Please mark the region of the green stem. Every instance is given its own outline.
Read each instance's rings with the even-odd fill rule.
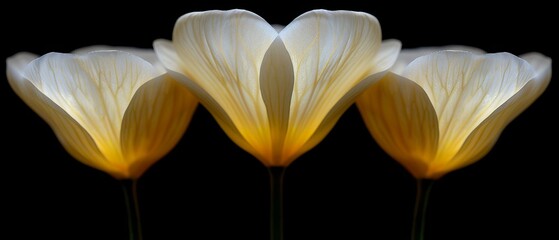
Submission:
[[[285,168],[283,167],[270,167],[269,170],[270,175],[271,193],[271,240],[283,240],[283,208],[282,204],[283,200],[283,179]]]
[[[142,236],[140,214],[138,201],[137,188],[137,180],[122,180],[122,186],[124,194],[127,209],[129,232],[130,240],[142,240]]]
[[[415,207],[413,219],[412,235],[411,240],[424,240],[424,234],[426,219],[428,202],[431,189],[434,182],[433,180],[423,179],[417,179],[417,191]]]

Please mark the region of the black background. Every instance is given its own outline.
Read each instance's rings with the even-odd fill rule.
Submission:
[[[426,5],[369,1],[358,3],[340,1],[336,4],[298,2],[218,3],[207,1],[173,3],[158,1],[115,6],[116,2],[76,2],[71,5],[53,3],[38,5],[25,2],[2,7],[2,51],[4,59],[20,51],[42,54],[53,51],[68,52],[81,47],[98,44],[149,48],[155,38],[170,38],[175,20],[183,14],[193,11],[240,8],[253,11],[271,23],[285,25],[300,14],[316,8],[364,11],[375,15],[381,23],[384,39],[395,38],[401,40],[404,48],[458,44],[474,46],[490,52],[506,51],[518,55],[534,50],[555,58],[557,40],[556,13],[551,6],[531,1],[517,5],[507,4],[497,7],[471,2],[454,2],[443,5]],[[435,184],[430,204],[426,240],[483,239],[558,239],[558,213],[556,156],[557,142],[557,84],[553,78],[550,86],[538,100],[508,126],[491,152],[478,163],[449,174]],[[126,212],[119,182],[104,173],[88,167],[71,158],[62,147],[47,124],[15,95],[4,78],[0,83],[2,110],[2,150],[0,169],[0,239],[127,239]],[[415,193],[415,180],[375,144],[354,106],[345,113],[331,133],[317,146],[294,162],[287,170],[285,178],[285,239],[409,239]],[[145,239],[269,239],[269,190],[267,170],[261,163],[230,141],[206,110],[200,106],[180,143],[164,158],[153,166],[139,181],[139,190]]]

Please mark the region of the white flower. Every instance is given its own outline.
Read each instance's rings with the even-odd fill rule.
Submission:
[[[104,50],[78,54],[49,53],[41,57],[25,52],[19,53],[7,59],[7,75],[11,87],[31,108],[49,124],[64,147],[75,158],[85,164],[108,173],[118,179],[137,179],[154,163],[170,151],[183,135],[198,101],[180,84],[164,73],[163,68],[158,69],[147,61],[128,52]],[[150,61],[156,60],[154,51],[129,49],[132,52],[141,54]],[[87,51],[82,49],[80,53]]]
[[[155,50],[164,65],[175,78],[180,80],[196,95],[234,142],[257,158],[267,166],[287,166],[299,156],[319,143],[328,133],[345,110],[353,103],[356,96],[384,74],[394,62],[400,49],[400,43],[395,40],[382,42],[380,25],[374,16],[361,12],[316,10],[304,13],[284,28],[271,25],[254,13],[242,10],[190,12],[180,18],[175,25],[172,42],[158,39],[154,44]]]
[[[401,71],[400,75],[392,73],[388,74],[369,89],[357,101],[357,105],[370,132],[382,148],[417,178],[436,179],[451,171],[461,168],[475,162],[488,153],[505,127],[510,122],[540,96],[547,86],[551,77],[551,59],[537,53],[530,53],[517,57],[508,53],[478,54],[462,51],[439,51],[415,59]]]

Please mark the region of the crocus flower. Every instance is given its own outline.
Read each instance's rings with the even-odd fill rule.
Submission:
[[[31,53],[21,52],[7,59],[7,74],[10,85],[20,98],[49,124],[64,147],[74,158],[87,165],[105,172],[118,179],[137,179],[153,164],[170,151],[182,136],[197,104],[197,100],[180,84],[168,76],[162,67],[157,67],[147,61],[156,62],[154,50],[143,50],[128,48],[132,53],[114,50],[88,52],[84,49],[79,50],[80,54],[49,53],[40,57]],[[132,54],[139,54],[149,61]]]
[[[439,51],[415,59],[404,68],[397,70],[398,74],[391,73],[386,75],[357,99],[357,105],[368,128],[374,138],[385,151],[401,164],[417,179],[437,179],[454,170],[464,167],[477,161],[489,152],[503,130],[509,123],[540,96],[547,86],[551,77],[551,60],[539,53],[530,53],[517,57],[509,53],[479,54],[463,51]],[[402,61],[412,61],[408,58]]]
[[[173,31],[173,41],[157,40],[153,46],[163,64],[176,79],[180,79],[200,100],[211,113],[230,138],[239,146],[253,155],[268,167],[284,167],[320,142],[328,133],[345,110],[353,103],[356,96],[385,73],[395,61],[401,45],[395,40],[382,42],[380,26],[376,18],[369,14],[360,12],[315,10],[302,14],[284,28],[271,25],[254,13],[242,10],[196,12],[189,13],[179,18]]]

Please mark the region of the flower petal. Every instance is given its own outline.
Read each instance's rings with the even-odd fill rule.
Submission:
[[[39,57],[38,55],[32,53],[26,52],[20,52],[10,57],[6,60],[7,68],[7,74],[10,78],[8,79],[10,84],[18,84],[24,81],[26,81],[23,76],[25,69],[29,63]]]
[[[311,138],[326,116],[342,97],[361,81],[370,75],[375,63],[376,55],[381,45],[381,32],[379,23],[375,17],[366,13],[347,11],[337,11],[315,10],[302,14],[280,32],[280,36],[288,51],[294,64],[295,80],[290,117],[290,126],[286,140],[292,147],[291,151],[296,151]]]
[[[171,78],[167,74],[148,82],[138,89],[131,102],[124,116],[121,130],[122,146],[124,158],[129,164],[129,177],[135,179],[139,178],[150,166],[165,155],[173,148],[183,135],[190,121],[198,102],[197,98],[193,95],[181,84]]]
[[[436,52],[446,50],[456,50],[465,51],[477,54],[484,54],[485,51],[474,47],[458,45],[446,45],[448,46],[432,47],[424,47],[408,49],[402,49],[398,57],[391,70],[393,72],[397,74],[401,74],[406,66],[416,59],[416,58]]]
[[[534,80],[538,82],[538,89],[543,92],[547,87],[550,81],[552,72],[552,60],[548,57],[547,57],[540,53],[534,52],[529,53],[518,56],[528,62],[532,67],[534,71],[535,77],[534,75]]]
[[[178,73],[182,73],[183,72],[180,58],[177,54],[176,50],[172,42],[168,40],[164,39],[158,39],[153,42],[154,51],[158,59],[165,69]]]
[[[25,70],[24,75],[38,90],[62,109],[82,127],[87,131],[107,160],[122,171],[126,171],[127,166],[122,160],[120,144],[120,131],[123,115],[137,89],[146,82],[158,76],[154,68],[147,62],[128,53],[117,51],[102,51],[81,55],[77,55],[54,53],[50,53],[31,62]]]
[[[80,48],[73,51],[72,53],[77,54],[86,54],[90,52],[100,51],[113,50],[121,51],[125,52],[130,53],[143,59],[152,64],[162,74],[166,72],[164,67],[159,60],[153,49],[135,48],[136,47],[118,46],[96,45]]]
[[[442,51],[415,59],[405,70],[403,76],[413,80],[425,90],[435,109],[439,120],[439,151],[434,164],[431,165],[430,172],[438,172],[446,168],[448,163],[462,147],[469,135],[498,108],[521,89],[533,78],[533,70],[527,62],[507,53],[481,55],[460,51]]]
[[[533,71],[525,70],[532,72],[531,79],[516,93],[509,99],[501,105],[474,130],[455,157],[449,167],[449,171],[464,167],[475,162],[487,154],[496,142],[499,136],[506,126],[536,100],[543,92],[549,84],[551,77],[551,59],[539,53],[531,53],[520,57],[526,60],[532,67]]]
[[[38,56],[27,53],[19,53],[7,59],[7,75],[9,83],[18,96],[29,106],[43,119],[48,123],[65,149],[76,159],[85,164],[92,167],[106,172],[112,175],[116,178],[123,178],[119,171],[111,165],[99,150],[90,135],[67,113],[49,98],[42,93],[28,80],[24,76],[25,69],[28,64]]]
[[[240,147],[246,151],[254,154],[256,158],[260,159],[264,159],[264,155],[259,155],[259,151],[254,148],[243,136],[237,127],[226,112],[206,90],[202,88],[190,79],[179,73],[172,71],[167,72],[175,79],[178,80],[187,87],[189,91],[197,97],[200,102],[212,115],[216,121],[232,141],[236,143]]]
[[[355,101],[358,96],[365,91],[382,77],[386,74],[386,71],[371,75],[360,82],[342,97],[332,108],[324,118],[312,136],[304,143],[300,149],[290,155],[292,161],[298,157],[315,146],[323,140],[335,125],[339,119],[343,114]]]
[[[231,119],[225,111],[209,93],[195,82],[185,76],[182,72],[182,65],[180,65],[181,61],[176,53],[173,43],[167,40],[159,39],[154,42],[154,48],[163,65],[167,68],[168,74],[183,84],[198,98],[200,102],[212,115],[228,136],[238,145],[247,152],[256,152],[248,142],[243,137]],[[261,155],[256,157],[260,159],[264,159]]]
[[[263,100],[265,104],[270,127],[271,141],[270,154],[267,158],[270,166],[287,166],[281,164],[284,160],[283,149],[285,138],[287,132],[289,121],[290,107],[294,81],[293,66],[289,54],[279,36],[272,44],[265,55],[261,66],[260,75],[260,86]]]
[[[382,42],[381,46],[374,60],[375,64],[374,68],[373,73],[385,71],[391,68],[399,57],[401,46],[401,41],[394,39],[389,39],[391,40],[386,40]]]
[[[261,159],[270,146],[270,134],[266,108],[260,93],[259,74],[262,61],[266,52],[278,34],[275,29],[260,17],[254,13],[242,10],[232,10],[230,11],[211,11],[190,13],[183,16],[176,22],[173,38],[173,42],[177,55],[180,59],[181,65],[179,73],[183,74],[205,92],[212,101],[206,100],[204,106],[209,109],[214,108],[221,108],[217,110],[209,110],[214,114],[223,110],[236,128],[235,130],[225,130],[231,132],[238,131],[246,143],[236,143],[245,146],[247,151]],[[162,60],[165,65],[166,60]],[[235,142],[237,138],[233,138]]]
[[[399,162],[413,175],[417,178],[425,178],[428,169],[429,163],[436,155],[438,140],[438,125],[436,113],[427,95],[422,88],[413,81],[392,73],[388,73],[377,83],[368,89],[357,99],[356,103],[367,127],[379,145],[390,155]]]

